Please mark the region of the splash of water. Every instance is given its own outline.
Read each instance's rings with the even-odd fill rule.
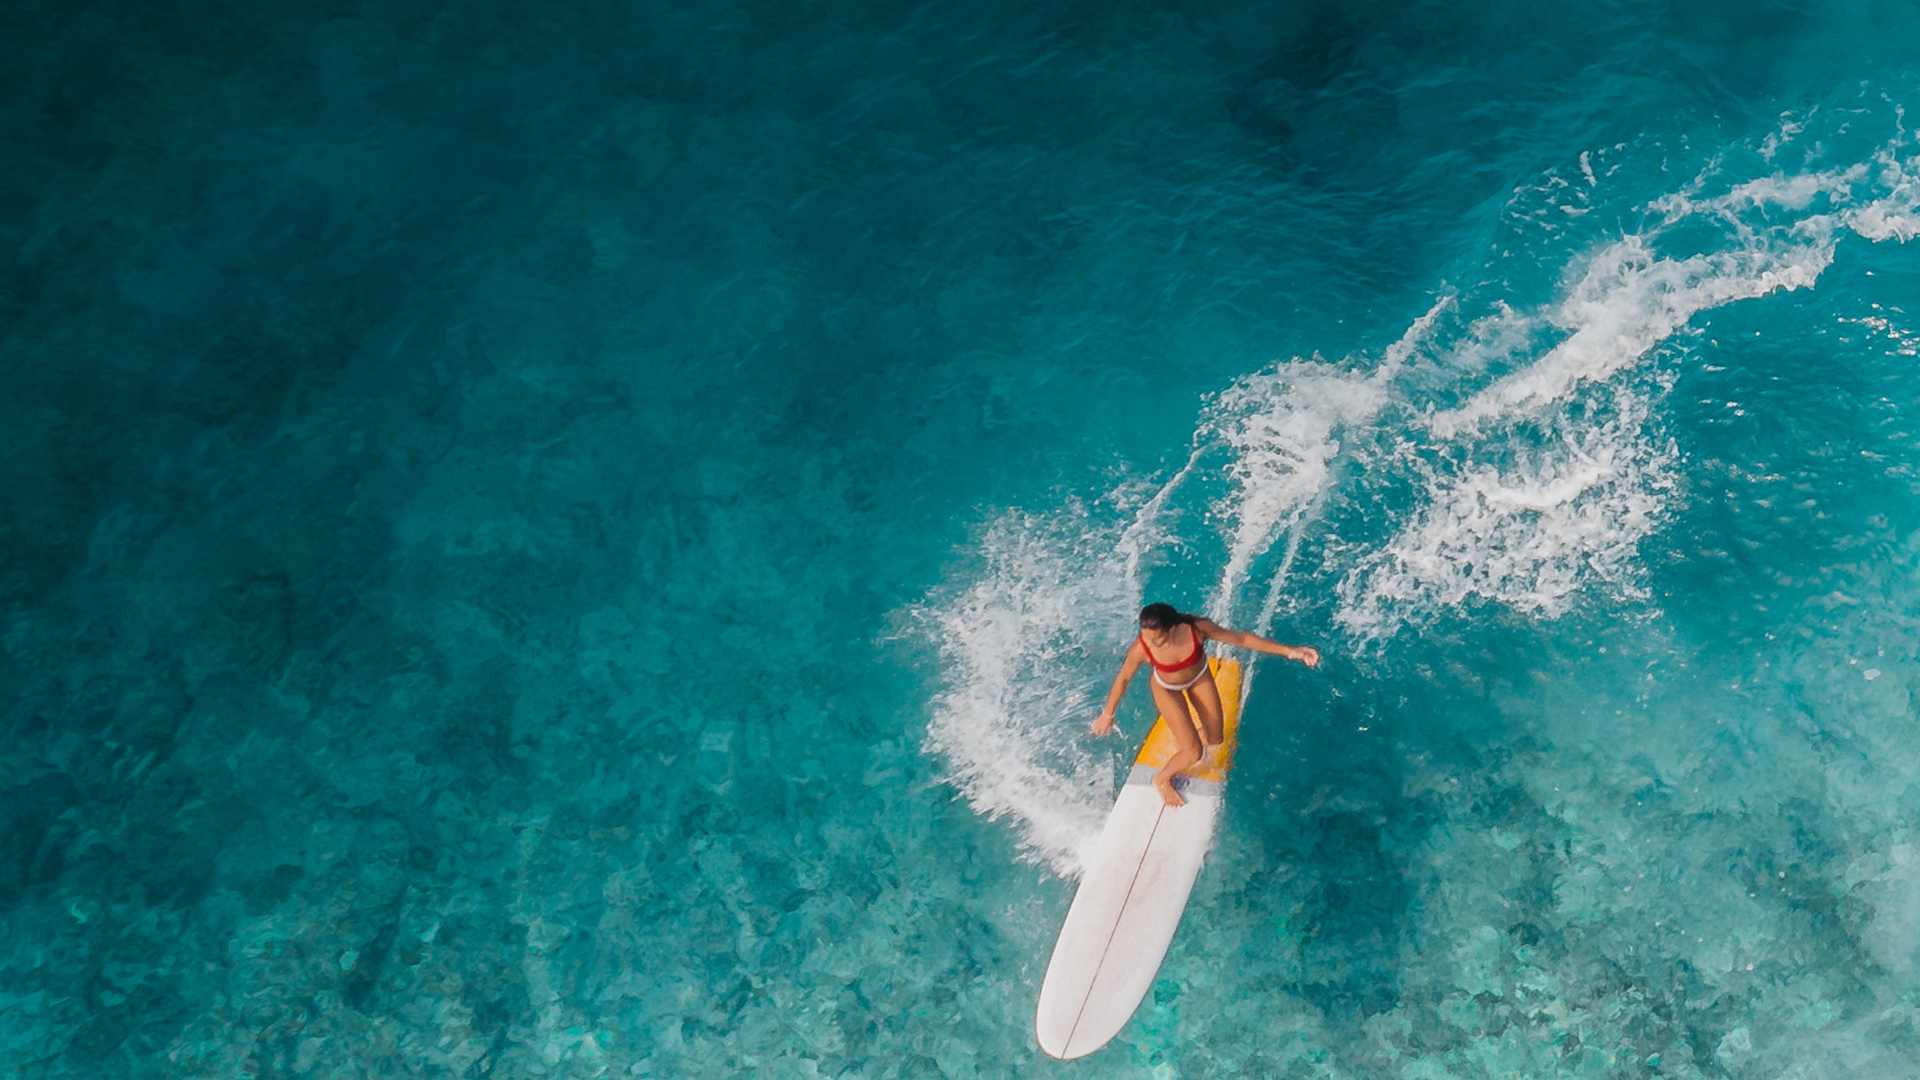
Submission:
[[[1168,508],[1175,493],[1198,478],[1227,480],[1210,513],[1226,550],[1206,611],[1231,622],[1250,585],[1259,591],[1251,627],[1266,635],[1281,611],[1303,544],[1345,492],[1346,461],[1357,459],[1413,494],[1392,512],[1368,505],[1382,538],[1326,545],[1335,561],[1316,572],[1336,582],[1332,624],[1357,651],[1454,610],[1485,604],[1531,618],[1558,618],[1596,588],[1631,601],[1638,596],[1639,546],[1663,522],[1677,493],[1678,447],[1660,432],[1658,405],[1674,380],[1671,370],[1643,369],[1701,313],[1784,290],[1813,288],[1845,235],[1898,242],[1920,234],[1920,185],[1902,133],[1861,165],[1722,183],[1713,165],[1680,190],[1646,205],[1647,228],[1598,245],[1573,261],[1558,296],[1534,308],[1489,296],[1476,314],[1461,311],[1471,298],[1442,294],[1374,363],[1297,358],[1236,379],[1204,406],[1187,459],[1116,527],[1074,503],[1052,515],[1000,514],[981,532],[969,578],[916,610],[941,657],[943,689],[934,702],[927,746],[945,762],[945,777],[983,817],[1012,819],[1023,851],[1066,877],[1076,874],[1112,798],[1112,765],[1075,736],[1095,708],[1087,661],[1126,636],[1154,550],[1174,538]],[[1540,193],[1590,206],[1616,167],[1587,157],[1580,184],[1541,186]],[[1704,233],[1717,238],[1702,250],[1672,250]],[[1256,574],[1284,536],[1280,557]],[[1770,144],[1769,163],[1792,133]]]
[[[1227,523],[1229,546],[1224,568],[1207,610],[1230,621],[1233,605],[1255,559],[1267,552],[1280,534],[1298,530],[1315,504],[1334,482],[1334,465],[1341,453],[1340,432],[1372,423],[1388,400],[1390,384],[1454,299],[1444,294],[1390,346],[1372,372],[1360,372],[1312,360],[1290,360],[1263,372],[1239,378],[1216,398],[1199,425],[1232,454],[1226,470],[1233,486],[1213,507],[1218,519]]]
[[[1478,461],[1470,454],[1437,464],[1411,457],[1426,490],[1426,504],[1385,546],[1363,554],[1339,586],[1338,625],[1358,639],[1373,639],[1477,599],[1495,602],[1524,615],[1553,618],[1565,613],[1580,593],[1598,582],[1633,595],[1639,544],[1662,520],[1676,481],[1677,447],[1646,438],[1650,402],[1632,389],[1621,386],[1603,408],[1555,421],[1547,444],[1523,451],[1512,465]]]

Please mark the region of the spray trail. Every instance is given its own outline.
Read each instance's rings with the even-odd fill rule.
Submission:
[[[1647,367],[1648,357],[1679,355],[1694,318],[1733,303],[1815,286],[1845,236],[1901,241],[1920,235],[1920,184],[1905,132],[1860,165],[1722,184],[1712,171],[1642,209],[1648,228],[1598,243],[1569,260],[1558,295],[1538,306],[1442,293],[1371,366],[1296,358],[1234,380],[1203,407],[1185,462],[1120,521],[1107,521],[1075,501],[1048,516],[1003,512],[979,533],[974,569],[912,612],[941,655],[941,683],[926,738],[947,779],[983,817],[1013,821],[1022,851],[1064,876],[1075,875],[1112,799],[1112,754],[1080,737],[1141,596],[1154,553],[1180,537],[1174,504],[1190,485],[1226,482],[1208,513],[1222,543],[1221,570],[1204,610],[1231,623],[1263,564],[1251,628],[1270,634],[1310,538],[1328,558],[1313,574],[1330,583],[1329,646],[1362,654],[1449,612],[1487,608],[1524,618],[1554,619],[1598,594],[1641,604],[1639,549],[1678,498],[1679,447],[1662,433],[1659,404],[1676,378],[1671,365]],[[1606,190],[1588,160],[1581,185],[1541,185],[1526,197],[1577,198],[1584,214]],[[1512,212],[1515,228],[1572,215]]]
[[[1281,533],[1300,528],[1308,511],[1332,485],[1343,431],[1360,428],[1374,421],[1389,399],[1389,385],[1454,300],[1444,294],[1385,351],[1378,366],[1365,374],[1313,360],[1293,360],[1238,380],[1221,393],[1203,418],[1201,426],[1233,454],[1226,471],[1233,482],[1231,489],[1215,506],[1215,514],[1228,524],[1228,553],[1222,573],[1206,609],[1223,620],[1233,619],[1232,606],[1255,560],[1267,552]]]

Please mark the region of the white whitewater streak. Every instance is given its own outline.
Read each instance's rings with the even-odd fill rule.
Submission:
[[[1778,173],[1737,184],[1719,196],[1698,198],[1718,164],[1712,165],[1683,190],[1651,201],[1646,209],[1662,216],[1665,225],[1692,217],[1711,213],[1750,235],[1754,230],[1740,216],[1746,212],[1769,209],[1805,211],[1819,198],[1825,197],[1842,225],[1853,229],[1854,212],[1840,209],[1863,197],[1862,183],[1879,184],[1883,190],[1869,205],[1879,204],[1882,210],[1897,205],[1910,212],[1915,208],[1910,170],[1914,161],[1901,161],[1900,152],[1912,144],[1904,125],[1904,108],[1896,108],[1894,135],[1871,155],[1870,161],[1797,175]],[[1784,112],[1782,127],[1762,145],[1761,156],[1769,162],[1785,140],[1803,129],[1805,123],[1793,123]],[[1824,228],[1833,223],[1832,217],[1817,217],[1798,224],[1802,228],[1813,226]]]
[[[1378,384],[1385,384],[1400,374],[1418,346],[1431,335],[1434,324],[1441,314],[1454,306],[1456,298],[1452,292],[1443,292],[1425,313],[1415,319],[1397,340],[1384,351],[1381,364],[1372,375],[1372,381]]]
[[[1385,390],[1371,380],[1316,361],[1291,361],[1274,370],[1239,379],[1221,395],[1206,421],[1234,455],[1227,469],[1234,488],[1215,509],[1229,523],[1227,562],[1207,607],[1209,614],[1223,621],[1232,621],[1231,606],[1255,558],[1268,548],[1279,531],[1296,523],[1305,509],[1327,487],[1340,446],[1335,436],[1341,427],[1371,420],[1385,400]]]
[[[1234,483],[1232,491],[1215,506],[1215,514],[1230,523],[1226,564],[1206,610],[1223,621],[1233,618],[1232,605],[1255,559],[1267,551],[1282,530],[1299,528],[1307,511],[1328,489],[1340,447],[1337,433],[1372,421],[1387,400],[1387,384],[1402,371],[1417,345],[1428,336],[1438,316],[1453,304],[1453,296],[1443,295],[1384,351],[1380,365],[1365,375],[1317,361],[1293,360],[1261,373],[1241,377],[1219,395],[1202,421],[1202,430],[1213,433],[1234,455],[1227,471]]]
[[[1808,120],[1819,112],[1816,105],[1803,117],[1796,118],[1792,111],[1783,111],[1779,116],[1780,122],[1775,131],[1766,137],[1759,150],[1760,156],[1765,160],[1771,162],[1780,149],[1790,143],[1805,127]]]
[[[1540,413],[1571,396],[1584,384],[1606,381],[1682,328],[1697,314],[1739,300],[1811,287],[1831,263],[1840,234],[1847,230],[1868,239],[1904,241],[1920,235],[1920,182],[1913,159],[1899,156],[1909,141],[1903,127],[1865,163],[1797,175],[1778,174],[1739,183],[1715,197],[1701,196],[1715,165],[1681,190],[1649,202],[1647,211],[1660,216],[1659,226],[1649,235],[1631,235],[1602,248],[1589,259],[1582,274],[1558,303],[1517,325],[1495,325],[1520,339],[1535,329],[1554,328],[1568,335],[1535,363],[1490,385],[1458,407],[1433,414],[1427,425],[1437,438],[1454,438],[1499,418]],[[1653,248],[1662,230],[1682,220],[1705,216],[1719,222],[1740,241],[1738,248],[1680,258],[1660,257]],[[1805,216],[1776,222],[1767,215],[1778,210]],[[1825,212],[1806,213],[1821,201]]]
[[[1885,194],[1861,206],[1841,213],[1845,226],[1874,243],[1890,239],[1903,243],[1920,235],[1920,167],[1920,159],[1901,160],[1893,148],[1885,148],[1874,158],[1878,169],[1874,178],[1886,188]]]
[[[1600,250],[1566,296],[1543,317],[1569,334],[1532,366],[1501,379],[1456,408],[1437,413],[1428,420],[1428,429],[1440,439],[1455,438],[1497,418],[1540,412],[1571,395],[1581,384],[1607,380],[1683,327],[1696,314],[1737,300],[1811,286],[1833,259],[1834,243],[1830,235],[1777,251],[1760,247],[1674,259],[1657,257],[1646,238],[1632,235]]]
[[[1557,423],[1556,440],[1507,467],[1469,462],[1451,473],[1424,465],[1429,495],[1425,507],[1386,547],[1363,556],[1339,585],[1337,623],[1363,640],[1383,637],[1400,627],[1477,599],[1496,602],[1527,615],[1555,618],[1568,610],[1578,592],[1593,579],[1633,592],[1637,547],[1662,519],[1675,479],[1678,447],[1644,439],[1649,403],[1623,387],[1614,393],[1609,417],[1593,425],[1566,418]]]
[[[1021,850],[1065,878],[1077,876],[1112,801],[1110,764],[1093,756],[1078,737],[1097,710],[1081,659],[1125,637],[1130,595],[1110,531],[1103,539],[1076,507],[1046,519],[1009,511],[987,529],[978,546],[986,562],[975,581],[957,597],[915,610],[939,651],[944,689],[934,698],[926,745],[948,764],[944,779],[955,786],[976,813],[991,819],[1012,818]]]
[[[1156,529],[1160,514],[1170,496],[1192,473],[1206,448],[1206,442],[1196,433],[1189,456],[1183,466],[1140,507],[1133,520],[1124,531],[1117,546],[1118,555],[1124,560],[1124,574],[1128,590],[1136,599],[1142,596],[1143,588],[1141,569],[1145,554],[1160,536]]]
[[[1865,238],[1876,241],[1892,239],[1902,243],[1920,235],[1920,216],[1910,206],[1902,208],[1883,200],[1864,207],[1849,216],[1850,227]]]
[[[1324,502],[1324,498],[1316,503],[1316,508],[1303,515],[1289,532],[1287,545],[1279,565],[1270,579],[1260,611],[1251,630],[1262,637],[1270,635],[1274,618],[1277,613],[1280,600],[1285,593],[1284,587],[1297,559],[1307,523],[1317,515],[1318,502]],[[1260,656],[1249,658],[1244,670],[1241,697],[1243,703],[1250,698],[1255,677],[1260,666]]]
[[[1494,302],[1491,312],[1474,320],[1467,328],[1464,340],[1448,349],[1447,358],[1450,368],[1463,375],[1475,375],[1493,364],[1519,355],[1528,350],[1542,328],[1538,319],[1517,310],[1503,300]]]
[[[1694,199],[1697,190],[1674,193],[1651,201],[1647,210],[1662,215],[1665,225],[1705,212],[1731,217],[1750,210],[1770,208],[1805,211],[1820,195],[1837,201],[1848,198],[1854,186],[1869,174],[1866,164],[1857,164],[1846,168],[1790,176],[1778,174],[1741,183],[1722,195],[1707,199]]]
[[[1632,593],[1636,547],[1658,524],[1673,489],[1677,450],[1645,436],[1650,406],[1627,389],[1608,386],[1704,311],[1778,291],[1810,288],[1831,264],[1840,238],[1848,231],[1874,241],[1920,236],[1920,182],[1903,128],[1867,162],[1800,175],[1775,175],[1737,183],[1710,195],[1720,164],[1716,161],[1684,188],[1647,205],[1658,221],[1650,233],[1625,237],[1594,252],[1555,303],[1526,314],[1502,305],[1475,323],[1449,358],[1466,375],[1525,354],[1537,338],[1558,338],[1538,359],[1427,420],[1428,453],[1408,442],[1404,458],[1423,475],[1424,509],[1383,548],[1363,555],[1341,582],[1336,622],[1362,639],[1382,640],[1403,625],[1477,599],[1543,618],[1565,613],[1584,584],[1593,581]],[[1665,257],[1656,248],[1682,220],[1702,220],[1731,242],[1724,250]],[[1551,433],[1553,444],[1511,458],[1527,427]]]

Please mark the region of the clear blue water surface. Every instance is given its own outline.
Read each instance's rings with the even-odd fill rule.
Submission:
[[[0,410],[9,452],[0,458],[0,1074],[32,1078],[826,1076],[1911,1078],[1920,1075],[1920,242],[1920,11],[1895,3],[1101,5],[366,5],[13,5],[0,15]],[[1130,745],[1083,733],[1145,597],[1323,649],[1323,671],[1257,665],[1223,829],[1156,988],[1115,1044],[1078,1065],[1044,1060],[1030,1026],[1048,951]],[[1149,704],[1136,688],[1120,724],[1137,739]]]

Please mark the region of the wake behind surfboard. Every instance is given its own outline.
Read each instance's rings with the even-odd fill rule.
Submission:
[[[1040,994],[1035,1031],[1043,1051],[1057,1058],[1078,1058],[1102,1047],[1126,1024],[1151,986],[1179,922],[1216,825],[1237,738],[1242,680],[1239,662],[1215,658],[1209,661],[1222,702],[1224,740],[1187,773],[1180,789],[1187,802],[1182,808],[1166,807],[1151,779],[1177,748],[1164,716],[1157,718],[1110,813],[1059,936]]]

